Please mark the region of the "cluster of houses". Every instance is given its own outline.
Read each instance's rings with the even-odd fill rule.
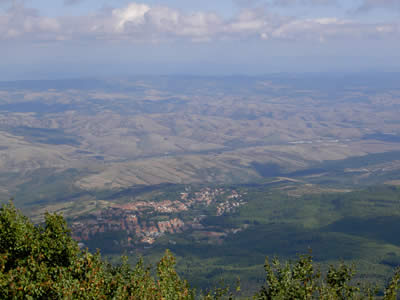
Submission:
[[[191,217],[195,209],[199,207],[209,207],[214,204],[216,208],[215,214],[218,216],[231,212],[244,203],[240,194],[234,190],[227,190],[220,188],[204,188],[195,192],[182,192],[177,199],[173,200],[151,201],[132,201],[129,203],[121,205],[116,204],[75,221],[71,225],[74,238],[80,241],[86,241],[100,234],[107,232],[125,232],[127,237],[126,245],[133,246],[138,243],[153,244],[157,239],[165,234],[173,234],[182,232],[191,229],[196,230],[204,228],[198,216]],[[184,217],[185,221],[177,214],[181,215],[186,212],[188,217]]]

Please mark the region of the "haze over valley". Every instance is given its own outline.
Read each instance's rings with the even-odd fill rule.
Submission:
[[[125,80],[82,80],[14,82],[2,83],[0,108],[1,148],[0,163],[4,174],[18,174],[18,183],[4,183],[4,197],[14,196],[18,188],[32,179],[31,175],[42,170],[57,174],[64,172],[74,173],[69,186],[84,191],[125,188],[137,185],[151,185],[165,183],[243,183],[261,179],[269,170],[259,170],[264,165],[275,165],[275,172],[287,173],[308,168],[325,160],[337,160],[374,153],[399,150],[398,93],[395,73],[360,78],[353,74],[341,79],[339,74],[320,78],[316,75],[295,76],[235,77],[210,78],[206,77],[148,77]]]
[[[400,277],[400,272],[392,276],[400,261],[400,51],[399,1],[357,0],[208,0],[200,1],[182,0],[133,2],[129,0],[0,0],[0,205],[0,299],[26,291],[26,283],[36,282],[40,294],[43,286],[60,295],[73,295],[66,281],[74,285],[77,292],[90,298],[86,284],[99,288],[92,280],[80,281],[81,269],[47,260],[49,275],[44,276],[41,250],[54,253],[57,245],[75,252],[65,259],[80,264],[99,248],[103,256],[95,260],[108,279],[100,282],[106,294],[113,288],[116,295],[129,294],[138,269],[125,271],[137,263],[150,283],[139,286],[155,287],[164,282],[141,267],[177,261],[176,272],[200,293],[201,289],[210,291],[222,279],[232,287],[239,276],[242,286],[239,297],[254,295],[266,279],[264,264],[266,256],[288,261],[311,251],[316,268],[348,279],[332,281],[318,291],[345,293],[337,287],[352,289],[347,283],[375,283],[390,290]],[[305,284],[290,275],[297,292],[311,284],[307,277]],[[177,279],[174,269],[167,267],[174,286],[186,285]],[[302,255],[300,268],[304,269],[310,259]],[[357,265],[357,274],[353,282],[350,266]],[[56,227],[63,232],[55,238],[50,231]],[[121,267],[121,255],[127,255],[127,264]],[[62,269],[68,281],[56,276]],[[344,262],[332,273],[331,266]],[[15,207],[29,218],[24,220]],[[188,296],[189,289],[183,288],[181,292]],[[21,278],[21,285],[15,284],[15,278]],[[48,212],[64,216],[49,217]],[[7,285],[10,293],[1,291]],[[23,261],[17,264],[6,259]],[[90,270],[84,274],[99,274]]]
[[[387,229],[379,225],[381,221],[397,224],[400,171],[399,75],[394,73],[340,74],[320,74],[212,77],[188,76],[148,76],[125,78],[1,82],[0,87],[0,167],[1,197],[5,203],[12,196],[16,205],[33,220],[40,223],[46,211],[61,213],[68,219],[74,238],[92,250],[99,248],[112,259],[116,255],[128,250],[132,259],[139,254],[152,261],[166,248],[171,248],[178,257],[191,257],[189,270],[178,264],[178,269],[196,285],[206,286],[223,273],[229,282],[232,278],[228,269],[235,265],[228,257],[236,257],[237,271],[251,291],[258,278],[262,278],[261,258],[267,254],[291,257],[312,247],[321,263],[341,258],[361,264],[361,274],[371,274],[371,267],[377,270],[372,275],[382,279],[392,268],[388,261],[395,261],[400,254],[400,245],[394,235],[385,235],[386,246],[382,247],[382,236]],[[326,250],[334,242],[351,243],[342,249]],[[376,224],[371,232],[367,233],[361,229],[368,224]],[[257,262],[247,260],[248,254],[258,258]],[[371,266],[361,263],[364,259],[371,260]],[[219,261],[214,267],[212,261],[218,257]],[[364,198],[365,192],[375,196]]]

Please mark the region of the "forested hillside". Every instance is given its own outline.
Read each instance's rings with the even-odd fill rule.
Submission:
[[[125,260],[122,264],[114,266],[102,260],[100,253],[93,254],[79,248],[77,243],[72,239],[66,223],[61,215],[47,213],[44,225],[36,226],[32,223],[15,208],[12,202],[0,208],[0,298],[5,299],[189,299],[202,298],[206,299],[241,298],[240,285],[236,286],[234,291],[228,287],[220,286],[202,292],[192,289],[186,281],[180,278],[174,268],[175,260],[172,254],[167,250],[163,258],[158,262],[155,276],[152,269],[145,266],[141,260],[132,268]],[[354,272],[353,268],[344,264],[329,267],[323,276],[313,263],[311,255],[302,255],[295,262],[282,264],[277,260],[265,260],[265,282],[252,298],[257,299],[373,299],[376,295],[379,299],[392,300],[396,299],[400,278],[400,272],[397,271],[387,285],[386,289],[373,287],[369,282],[357,282],[353,280]]]

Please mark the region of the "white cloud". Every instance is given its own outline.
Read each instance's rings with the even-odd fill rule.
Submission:
[[[0,39],[10,39],[23,38],[29,35],[39,39],[45,39],[50,38],[51,40],[53,34],[57,34],[61,28],[58,20],[56,19],[38,15],[38,10],[27,8],[21,4],[14,4],[7,12],[5,15],[0,16]]]
[[[0,40],[29,40],[38,42],[43,41],[78,40],[116,40],[161,42],[161,41],[181,39],[199,42],[227,39],[258,39],[269,40],[273,39],[326,41],[330,39],[347,38],[366,38],[399,37],[399,25],[390,23],[368,24],[358,23],[354,21],[334,18],[321,18],[305,19],[275,15],[261,9],[245,9],[229,20],[214,13],[200,11],[189,14],[166,6],[151,6],[139,3],[131,3],[124,7],[112,9],[83,16],[48,17],[40,15],[37,10],[28,8],[22,4],[14,5],[7,12],[0,16]]]
[[[123,32],[126,23],[133,25],[137,25],[145,23],[145,15],[150,11],[150,7],[148,5],[142,4],[133,3],[124,8],[118,9],[114,9],[112,12],[113,17],[117,20],[116,23],[116,28],[118,32]]]
[[[319,19],[315,19],[295,20],[283,25],[272,33],[272,37],[284,39],[295,40],[300,39],[314,41],[318,39],[321,42],[330,40],[345,39],[374,39],[398,37],[400,33],[400,28],[398,24],[360,24],[353,21],[336,19],[337,18],[321,18]]]

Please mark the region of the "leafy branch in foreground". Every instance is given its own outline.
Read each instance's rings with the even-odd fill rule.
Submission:
[[[378,293],[378,289],[372,288],[368,285],[362,290],[361,284],[353,281],[355,273],[354,267],[348,266],[342,263],[337,267],[331,265],[328,270],[324,278],[320,271],[315,269],[313,264],[311,255],[300,255],[297,261],[293,263],[288,262],[281,264],[276,258],[270,262],[267,257],[265,264],[266,279],[265,284],[254,297],[256,299],[274,299],[278,300],[291,299],[328,299],[332,300],[357,299],[374,299]],[[384,296],[378,298],[385,300],[396,300],[399,287],[400,277],[400,268],[396,272],[385,291]]]
[[[81,250],[71,236],[65,220],[61,215],[46,214],[44,225],[35,226],[15,208],[11,201],[0,209],[0,299],[167,299],[194,299],[199,298],[194,289],[191,289],[186,280],[181,279],[175,270],[175,258],[168,250],[158,264],[155,277],[151,273],[150,268],[146,267],[141,259],[132,268],[124,257],[120,266],[114,266],[103,261],[99,252],[93,254],[85,250]],[[267,259],[265,264],[266,278],[265,285],[254,295],[255,299],[374,299],[375,291],[371,289],[361,289],[359,285],[353,283],[354,269],[342,263],[337,267],[331,266],[325,276],[315,269],[310,255],[302,255],[296,262],[282,264],[276,258],[271,262]],[[400,271],[398,269],[380,299],[396,300],[400,281]],[[229,287],[218,286],[200,297],[205,299],[219,299],[223,298],[234,299]]]
[[[133,269],[125,260],[120,266],[113,266],[103,261],[99,253],[92,254],[85,250],[80,250],[77,244],[71,237],[65,221],[60,215],[55,215],[46,214],[44,226],[35,226],[10,203],[0,208],[0,299],[7,299],[136,299],[194,299],[194,292],[185,281],[180,279],[174,268],[175,260],[169,250],[157,265],[157,278],[152,277],[149,269],[144,267],[141,259]]]

